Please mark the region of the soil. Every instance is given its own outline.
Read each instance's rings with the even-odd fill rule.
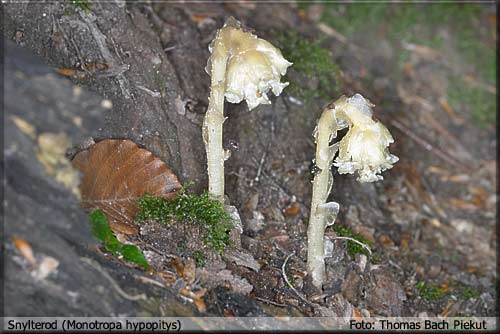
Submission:
[[[401,67],[397,55],[408,51],[403,43],[394,44],[381,28],[346,36],[325,27],[318,17],[324,6],[298,7],[292,4],[138,4],[118,2],[95,2],[87,12],[66,2],[4,4],[6,130],[5,155],[6,189],[5,223],[5,312],[7,316],[91,315],[100,316],[122,315],[307,316],[494,316],[496,309],[496,210],[496,135],[494,125],[477,126],[467,108],[451,108],[446,99],[452,75],[469,77],[481,87],[491,87],[471,72],[466,62],[455,61],[456,50],[448,41],[453,31],[444,29],[445,47],[437,56],[430,49],[414,47]],[[272,42],[277,31],[294,30],[306,37],[323,37],[321,45],[330,51],[342,74],[339,91],[348,95],[358,92],[375,103],[375,116],[386,124],[396,140],[390,149],[400,160],[378,183],[360,184],[352,177],[335,173],[331,199],[341,204],[337,223],[373,243],[372,255],[350,253],[347,241],[332,239],[339,235],[329,227],[326,234],[334,244],[332,256],[326,259],[328,280],[322,292],[309,287],[305,269],[307,224],[310,202],[314,151],[312,133],[326,100],[303,101],[287,92],[249,113],[244,104],[226,104],[225,146],[233,152],[226,164],[226,192],[242,218],[241,246],[221,256],[210,254],[204,267],[193,262],[193,250],[200,250],[199,233],[174,225],[169,228],[148,223],[140,237],[150,261],[159,263],[153,277],[108,255],[91,235],[84,212],[78,208],[78,199],[45,172],[36,157],[37,142],[8,117],[16,115],[35,127],[37,132],[67,133],[74,147],[92,139],[123,138],[132,140],[166,161],[182,182],[193,181],[192,191],[199,192],[207,187],[205,151],[200,130],[207,103],[210,79],[203,69],[210,54],[207,45],[230,14]],[[42,281],[34,279],[29,266],[12,242],[13,236],[27,240],[37,256],[48,255],[59,261],[58,271]],[[200,295],[206,308],[187,301],[185,289]],[[130,295],[146,294],[144,299],[135,300],[116,293],[116,283]],[[180,251],[177,243],[183,235],[191,236]],[[481,15],[491,15],[496,9],[485,6]],[[71,74],[66,79],[54,69]],[[310,77],[311,87],[319,85]],[[495,30],[486,23],[481,28]]]

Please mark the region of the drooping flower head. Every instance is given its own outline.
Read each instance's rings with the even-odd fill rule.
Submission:
[[[288,84],[280,82],[281,76],[286,74],[287,68],[293,64],[286,60],[278,49],[268,42],[242,29],[241,24],[231,16],[219,31],[209,49],[212,54],[208,62],[206,70],[211,76],[217,75],[221,78],[225,78],[225,98],[232,103],[238,103],[245,99],[251,111],[260,104],[271,104],[266,94],[270,89],[277,97]],[[225,73],[212,73],[213,63],[217,61],[226,61]]]
[[[339,127],[349,126],[349,130],[339,144],[339,154],[334,163],[340,174],[353,174],[357,172],[359,182],[371,182],[381,180],[384,178],[378,174],[385,170],[392,168],[393,164],[399,160],[397,157],[389,153],[388,146],[394,141],[388,129],[380,122],[373,120],[372,115],[372,109],[373,105],[360,94],[356,94],[349,98],[341,97],[335,104],[335,110],[339,110],[336,118],[340,120]]]

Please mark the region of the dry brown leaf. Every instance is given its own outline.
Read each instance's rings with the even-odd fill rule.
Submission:
[[[206,306],[205,302],[202,299],[196,298],[193,299],[195,305],[197,306],[199,312],[201,313],[205,313],[206,311]]]
[[[299,213],[300,211],[300,206],[296,203],[291,203],[290,205],[283,210],[284,215],[287,217],[293,216]]]
[[[157,273],[164,281],[165,283],[169,285],[173,285],[176,282],[177,278],[175,274],[168,271],[161,271]]]
[[[190,289],[185,287],[186,288],[183,288],[179,291],[180,295],[184,296],[190,299],[197,307],[199,312],[201,313],[205,313],[206,311],[206,305],[202,298],[201,297],[206,293],[206,289],[203,289],[196,293],[192,292]]]
[[[488,197],[488,193],[483,187],[477,186],[471,186],[469,189],[470,193],[474,196],[473,197],[471,201],[474,205],[476,205],[480,207],[485,207],[487,202]]]
[[[415,71],[414,66],[409,62],[405,62],[403,66],[403,72],[406,76],[410,77],[414,77],[415,75]]]
[[[352,318],[357,321],[358,321],[358,322],[362,320],[362,314],[358,311],[356,307],[353,306],[352,309]]]
[[[14,245],[23,256],[32,266],[36,266],[36,260],[35,258],[31,247],[27,241],[21,238],[17,237],[13,237],[13,241]]]
[[[182,277],[184,276],[184,267],[177,258],[172,258],[170,261],[170,262],[176,269],[179,275]]]
[[[76,74],[77,72],[77,71],[73,69],[60,67],[56,69],[57,72],[65,76],[72,76]]]
[[[384,235],[380,235],[378,239],[378,242],[384,246],[384,247],[389,248],[394,246],[394,243],[391,238],[387,235],[383,234]]]
[[[403,232],[402,234],[402,238],[401,242],[400,247],[404,250],[408,249],[409,240],[410,238],[410,234],[407,232]]]
[[[448,315],[450,308],[453,304],[453,302],[449,301],[446,306],[445,308],[440,315],[441,317],[446,318]]]
[[[82,179],[80,184],[81,200],[82,206],[87,209],[99,209],[106,213],[111,229],[117,232],[128,234],[136,233],[136,228],[133,223],[138,210],[137,203],[138,199],[145,194],[155,195],[167,199],[174,198],[181,187],[176,175],[170,170],[166,164],[147,150],[139,147],[130,140],[109,140],[101,141],[78,153],[72,161],[74,167],[81,171]]]

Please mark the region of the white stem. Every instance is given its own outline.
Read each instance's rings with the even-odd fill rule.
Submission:
[[[316,165],[319,170],[313,181],[313,192],[311,206],[311,211],[308,229],[308,245],[307,270],[312,279],[313,285],[321,290],[326,277],[324,259],[324,235],[326,224],[325,210],[320,209],[321,205],[326,203],[333,181],[333,177],[330,171],[332,162],[337,146],[335,145],[330,146],[330,138],[336,135],[337,127],[337,123],[333,109],[328,106],[319,119],[316,135],[316,142],[317,146],[316,153]]]
[[[225,75],[228,56],[227,50],[217,37],[213,48],[211,60],[211,90],[209,100],[209,105],[204,119],[203,132],[203,137],[206,145],[208,169],[209,185],[209,193],[211,197],[223,203],[224,201],[224,162],[225,158],[223,146],[224,105],[225,83]]]

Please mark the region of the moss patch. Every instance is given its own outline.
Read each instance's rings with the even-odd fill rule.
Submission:
[[[465,284],[453,280],[446,283],[441,286],[436,285],[423,281],[419,281],[415,286],[419,292],[420,297],[425,300],[430,301],[435,301],[444,297],[448,295],[448,290],[450,287],[453,294],[467,300],[471,298],[478,298],[480,295],[480,291]]]
[[[493,94],[481,88],[475,87],[469,85],[459,78],[453,78],[450,82],[447,92],[448,98],[452,107],[458,110],[463,109],[469,114],[470,114],[474,122],[481,127],[491,126],[495,122],[496,116],[496,96]]]
[[[329,99],[339,91],[340,79],[340,72],[339,68],[333,61],[330,51],[326,48],[322,47],[319,40],[312,41],[300,35],[295,31],[275,33],[272,41],[282,52],[284,57],[293,64],[284,80],[290,82],[290,86],[284,91],[301,99],[307,103],[315,98]]]
[[[206,260],[202,252],[198,250],[197,250],[193,252],[193,257],[196,263],[197,267],[204,267],[206,263]]]
[[[89,220],[92,227],[92,231],[95,237],[102,241],[106,249],[116,256],[122,256],[124,260],[138,264],[145,269],[149,269],[151,268],[142,253],[137,246],[129,244],[124,244],[120,243],[110,228],[105,214],[100,210],[94,210],[89,216]]]
[[[453,281],[449,283],[449,284],[457,295],[466,300],[473,298],[478,298],[480,295],[480,291],[470,286],[460,282],[456,281]]]
[[[90,10],[92,4],[90,1],[86,0],[70,0],[69,2],[73,5],[75,9],[79,9],[84,11],[87,12]]]
[[[344,237],[348,237],[356,240],[372,248],[374,247],[373,243],[364,238],[360,235],[355,233],[340,225],[334,224],[331,228],[340,236]],[[368,250],[357,243],[352,241],[347,240],[347,248],[348,252],[351,257],[353,257],[357,254],[362,254],[369,255]]]
[[[420,297],[425,300],[430,301],[434,301],[439,299],[445,296],[446,294],[445,290],[436,285],[429,284],[424,281],[419,281],[415,286],[419,292]]]
[[[229,234],[232,226],[230,217],[225,211],[223,205],[219,202],[209,198],[209,194],[205,192],[200,195],[192,194],[188,194],[183,188],[176,198],[168,201],[160,197],[148,195],[141,197],[138,203],[139,208],[139,212],[136,219],[139,223],[148,220],[152,220],[167,224],[172,221],[197,224],[203,227],[203,238],[205,245],[209,246],[215,253],[222,253],[227,245],[230,243]]]

